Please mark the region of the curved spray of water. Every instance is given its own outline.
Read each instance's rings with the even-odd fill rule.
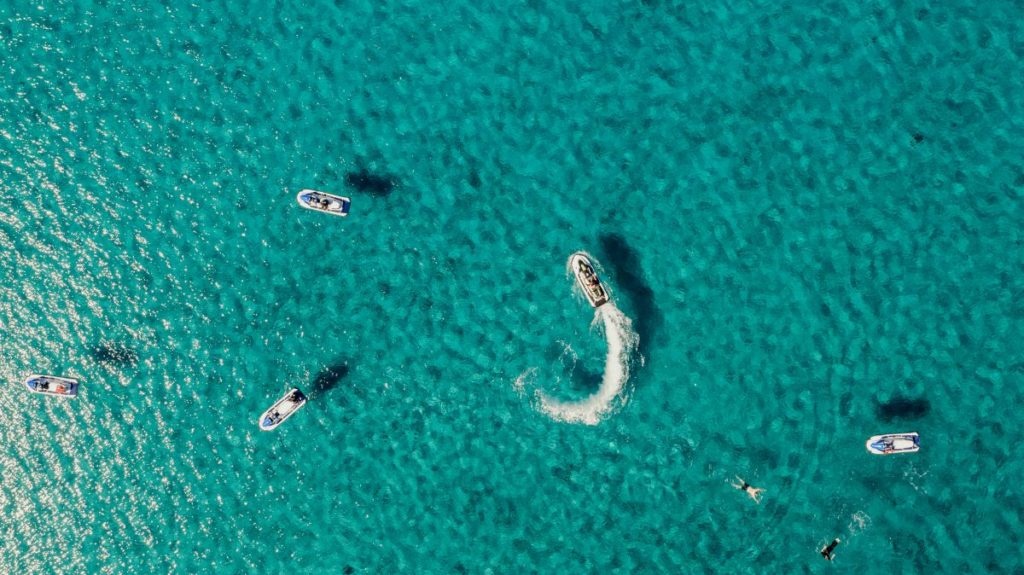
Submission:
[[[638,347],[638,336],[633,329],[631,320],[610,301],[595,310],[593,324],[603,327],[607,345],[607,352],[601,385],[593,394],[579,401],[563,401],[549,395],[542,390],[536,392],[540,410],[555,420],[566,422],[596,425],[617,407],[621,407],[628,399],[626,388],[630,373],[630,366]],[[537,368],[530,368],[518,376],[514,383],[515,390],[524,395],[528,383],[532,387],[537,375]],[[567,349],[576,359],[574,350],[563,342]],[[567,276],[571,274],[567,261]],[[583,252],[593,262],[593,258]]]
[[[602,383],[596,392],[584,399],[572,402],[564,402],[539,391],[540,409],[554,419],[566,422],[596,425],[617,406],[625,403],[627,397],[624,393],[625,387],[629,378],[631,357],[637,346],[637,335],[632,329],[632,321],[610,302],[595,310],[595,320],[602,320],[607,343],[607,352]]]

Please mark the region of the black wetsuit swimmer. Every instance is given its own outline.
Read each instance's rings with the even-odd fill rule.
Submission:
[[[840,539],[836,538],[826,547],[823,548],[820,552],[822,557],[829,561],[833,560],[832,551],[837,547],[840,542]]]

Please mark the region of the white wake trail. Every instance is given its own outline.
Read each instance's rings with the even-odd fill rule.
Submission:
[[[595,310],[595,320],[602,319],[607,345],[607,352],[602,383],[595,393],[584,399],[572,402],[565,402],[554,398],[541,391],[537,392],[541,410],[554,419],[560,421],[596,425],[617,407],[624,405],[628,398],[625,390],[629,377],[631,360],[637,347],[638,338],[632,327],[632,321],[621,312],[613,303],[609,302]],[[517,386],[522,390],[523,380],[531,374],[529,370],[517,379]]]

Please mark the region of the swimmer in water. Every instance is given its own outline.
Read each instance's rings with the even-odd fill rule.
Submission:
[[[833,552],[840,542],[840,538],[836,538],[827,546],[822,548],[820,551],[821,556],[830,562],[834,559]]]
[[[732,486],[745,492],[757,503],[759,504],[761,500],[761,493],[766,490],[762,488],[755,488],[743,480],[738,476],[736,476],[737,482],[729,482]]]

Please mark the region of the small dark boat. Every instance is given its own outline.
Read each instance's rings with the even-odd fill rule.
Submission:
[[[339,216],[348,216],[350,205],[350,198],[309,189],[304,189],[297,194],[296,198],[298,203],[304,208]]]
[[[582,252],[578,252],[571,255],[569,265],[580,287],[586,296],[592,307],[597,308],[611,300],[609,296],[599,279],[592,264],[587,256]]]
[[[307,397],[297,388],[292,388],[282,397],[260,416],[259,425],[261,430],[268,431],[273,430],[297,411],[306,403]]]
[[[43,375],[33,374],[28,377],[24,383],[29,390],[35,393],[50,395],[69,397],[73,397],[77,396],[79,384],[77,379],[48,375]]]

